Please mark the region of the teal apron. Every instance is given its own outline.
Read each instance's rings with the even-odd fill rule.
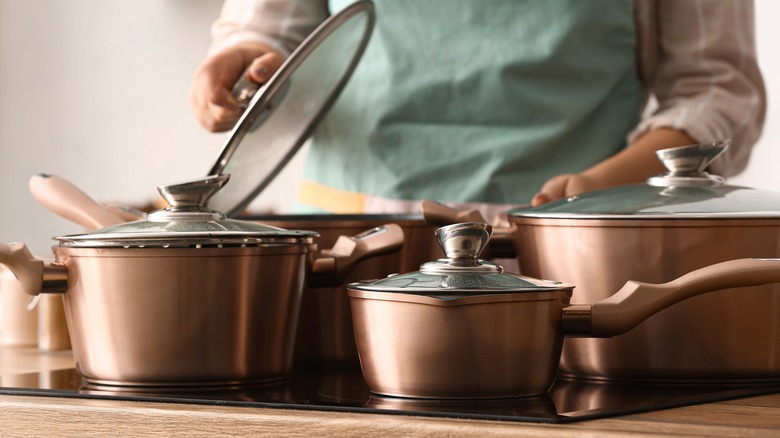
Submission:
[[[606,0],[375,0],[377,23],[368,48],[346,88],[314,136],[305,168],[301,199],[304,211],[361,212],[360,202],[344,202],[373,197],[395,200],[433,199],[445,202],[512,204],[527,203],[547,179],[558,174],[581,171],[625,148],[627,134],[639,121],[643,92],[636,68],[636,42],[632,0]],[[334,12],[349,2],[331,1]]]

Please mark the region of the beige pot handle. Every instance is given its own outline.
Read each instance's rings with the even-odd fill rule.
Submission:
[[[562,329],[566,336],[580,336],[611,337],[629,331],[654,314],[676,303],[698,295],[714,291],[736,287],[745,287],[780,282],[780,259],[738,259],[712,265],[693,271],[667,283],[653,284],[629,281],[616,293],[608,298],[591,305],[576,305],[565,308],[563,312]]]
[[[67,288],[67,272],[65,266],[55,263],[48,263],[34,257],[24,243],[12,243],[8,244],[0,243],[0,264],[6,265],[19,281],[25,293],[35,296],[41,293],[64,293]]]
[[[0,264],[6,265],[9,269],[20,282],[25,293],[35,296],[41,292],[43,279],[44,265],[43,261],[35,258],[24,243],[16,243],[7,244],[0,243]]]
[[[309,285],[313,287],[328,286],[335,286],[343,282],[353,267],[361,261],[367,258],[383,255],[399,251],[402,247],[404,242],[404,234],[402,228],[396,224],[387,224],[382,226],[373,228],[354,236],[340,236],[332,248],[322,251],[314,261],[309,279]]]

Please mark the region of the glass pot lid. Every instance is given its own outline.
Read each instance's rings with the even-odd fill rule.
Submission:
[[[477,257],[490,239],[492,225],[482,223],[461,223],[447,226],[436,230],[436,238],[446,254],[445,258],[423,264],[419,271],[403,274],[392,275],[382,279],[349,284],[350,289],[373,292],[388,292],[433,295],[454,295],[458,296],[494,293],[529,292],[543,292],[571,290],[573,286],[558,282],[534,279],[530,277],[506,273],[501,266]]]
[[[707,166],[725,151],[730,142],[724,141],[710,144],[698,144],[657,151],[658,159],[669,169],[666,173],[650,178],[645,184],[629,184],[572,196],[533,208],[517,208],[507,212],[510,217],[578,219],[659,219],[768,218],[780,218],[780,193],[725,184],[724,178],[706,173]]]
[[[351,4],[325,21],[307,37],[266,84],[259,88],[242,77],[234,88],[233,93],[239,101],[249,99],[246,109],[225,142],[209,175],[231,174],[232,184],[213,196],[208,203],[209,208],[224,212],[231,217],[238,215],[278,174],[288,163],[312,133],[341,92],[363,54],[374,26],[374,9],[372,1],[362,0]]]
[[[84,247],[151,247],[155,246],[172,247],[239,245],[280,244],[301,244],[310,242],[318,234],[310,231],[291,231],[259,223],[229,219],[222,213],[205,207],[206,202],[228,182],[230,175],[219,175],[158,187],[158,191],[169,204],[167,208],[151,212],[145,220],[123,223],[86,233],[56,237],[61,246]]]

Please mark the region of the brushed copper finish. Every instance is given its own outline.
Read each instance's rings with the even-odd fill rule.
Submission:
[[[604,380],[718,384],[780,381],[780,285],[735,288],[695,297],[659,312],[626,334],[608,339],[566,339],[559,368],[562,374],[582,378]],[[695,269],[726,260],[748,257],[780,257],[780,223],[771,219],[668,219],[600,220],[548,219],[512,217],[517,229],[514,235],[521,269],[524,274],[540,278],[552,278],[576,284],[572,303],[592,303],[607,297],[629,280],[656,283],[666,282]]]
[[[384,395],[423,398],[493,398],[544,394],[553,383],[563,339],[560,327],[561,311],[568,303],[571,291],[518,294],[480,295],[454,300],[444,300],[420,295],[363,291],[350,289],[355,332],[364,378],[372,392]]]
[[[306,246],[267,247],[177,249],[169,248],[81,248],[53,247],[56,261],[67,269],[68,289],[64,296],[67,321],[78,371],[91,383],[109,385],[171,386],[180,385],[221,385],[281,379],[291,368],[293,346],[305,270]]]

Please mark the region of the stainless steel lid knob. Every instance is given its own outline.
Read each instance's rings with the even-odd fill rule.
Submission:
[[[492,225],[481,223],[461,223],[447,226],[438,229],[435,234],[439,244],[448,258],[464,258],[477,259],[488,242],[492,232]]]
[[[724,184],[724,179],[718,176],[711,175],[704,170],[729,147],[730,141],[726,140],[707,144],[697,144],[660,150],[656,152],[658,158],[668,170],[666,173],[648,179],[648,184],[661,187],[684,186],[714,186]]]
[[[446,258],[424,264],[420,267],[422,272],[451,272],[460,271],[503,272],[502,267],[478,258],[490,239],[493,227],[485,223],[460,223],[439,228],[435,233],[439,244],[445,253]]]
[[[200,220],[209,219],[204,216],[209,216],[216,220],[224,218],[223,214],[206,208],[206,202],[226,184],[229,179],[228,173],[169,185],[158,186],[158,191],[170,206],[170,207],[150,213],[148,217],[148,221],[157,222],[179,220]]]
[[[700,174],[704,172],[708,165],[728,148],[729,141],[722,141],[709,144],[698,144],[660,150],[656,154],[659,159],[667,168],[670,172],[680,174],[687,173]]]

